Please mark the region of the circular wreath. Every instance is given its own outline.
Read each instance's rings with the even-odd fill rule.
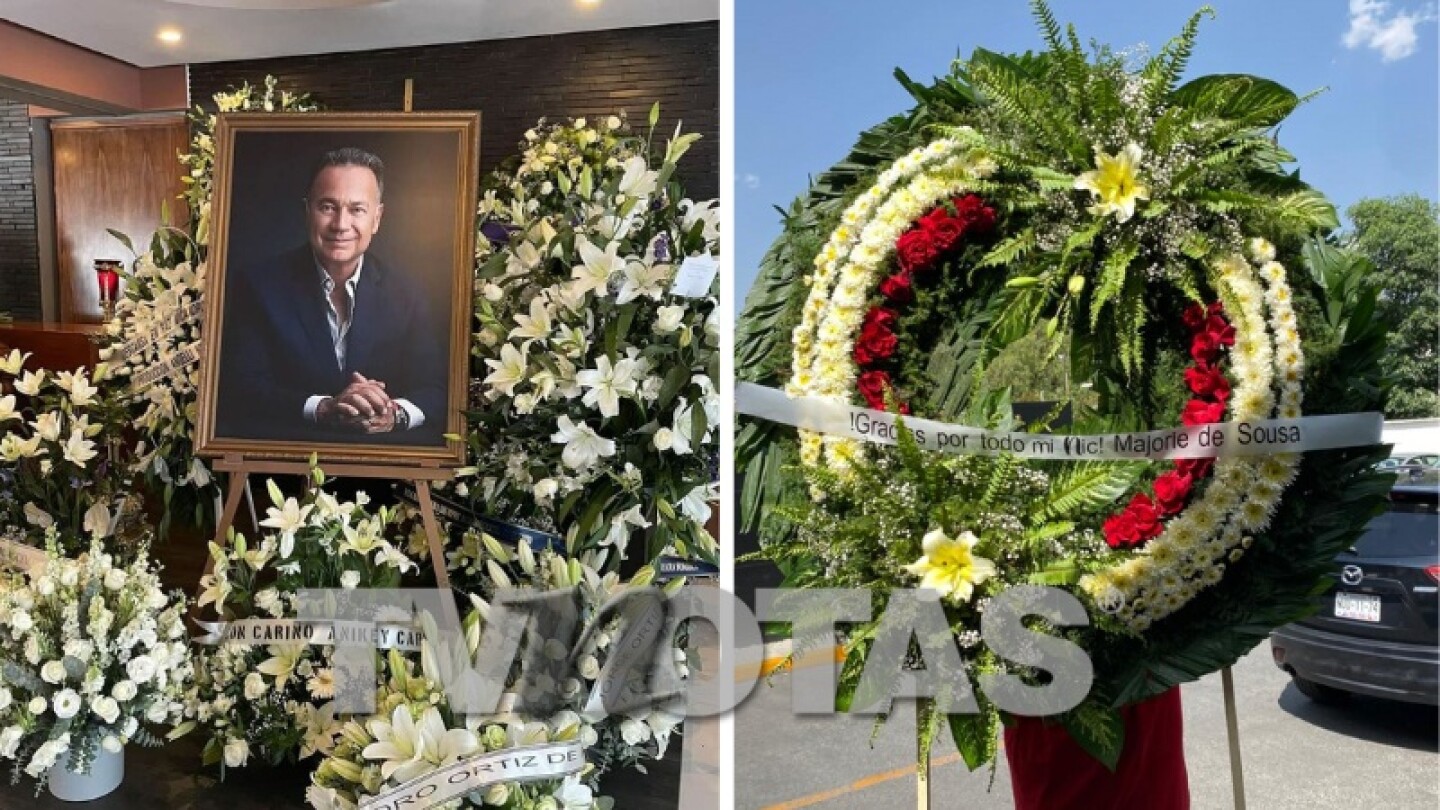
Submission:
[[[1088,57],[1039,0],[1032,4],[1047,51],[1013,57],[982,50],[928,87],[896,74],[919,104],[867,133],[787,217],[785,232],[768,253],[737,330],[737,368],[749,379],[790,393],[980,426],[1008,428],[1013,417],[1001,360],[1023,344],[1039,345],[1068,375],[1053,410],[1030,427],[1052,430],[1063,405],[1077,434],[1376,410],[1383,400],[1376,362],[1384,341],[1364,263],[1316,238],[1339,226],[1329,202],[1282,166],[1294,159],[1273,140],[1273,128],[1304,100],[1277,84],[1254,76],[1212,75],[1179,84],[1205,8],[1157,55],[1136,66],[1106,48]],[[979,618],[993,594],[1020,583],[1068,587],[1089,609],[1091,626],[1063,631],[1090,654],[1096,679],[1087,701],[1060,718],[1082,745],[1113,766],[1122,746],[1116,709],[1233,663],[1274,628],[1312,610],[1312,589],[1377,508],[1391,480],[1370,470],[1383,447],[1168,462],[1068,462],[924,455],[905,435],[893,450],[851,439],[750,421],[740,435],[744,518],[794,586],[921,588],[939,592],[972,674],[1002,670],[1037,676],[978,645]],[[992,757],[999,712],[982,699],[980,716],[951,716],[950,729],[971,767]],[[846,706],[869,649],[870,632],[851,632],[839,703]],[[927,742],[939,719],[920,729]]]

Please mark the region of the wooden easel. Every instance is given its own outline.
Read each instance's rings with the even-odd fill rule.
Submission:
[[[430,482],[453,478],[453,470],[434,463],[414,466],[375,463],[365,464],[330,462],[322,465],[327,474],[342,477],[409,480],[415,483],[418,503],[438,586],[447,590],[451,587],[445,563],[444,550],[430,492]],[[216,472],[226,472],[229,476],[227,495],[218,521],[215,542],[223,548],[227,543],[228,530],[232,527],[243,495],[247,492],[249,476],[253,474],[291,474],[309,477],[311,468],[307,462],[260,459],[228,455],[215,460],[213,467]],[[213,557],[207,559],[205,574],[213,573],[214,561]]]

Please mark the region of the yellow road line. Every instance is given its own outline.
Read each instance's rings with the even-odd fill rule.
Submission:
[[[780,803],[765,806],[760,810],[797,810],[819,804],[887,782],[907,777],[914,777],[916,772],[914,765],[909,765],[862,778],[844,786],[812,794]],[[961,758],[958,752],[932,759],[931,769],[959,762]]]
[[[828,658],[821,649],[807,651],[796,661],[791,661],[788,655],[765,658],[760,664],[759,677],[764,678],[781,671],[789,671],[795,668],[805,668],[822,665],[841,663],[845,660],[845,649],[837,644]],[[753,664],[737,666],[736,679],[754,677]]]

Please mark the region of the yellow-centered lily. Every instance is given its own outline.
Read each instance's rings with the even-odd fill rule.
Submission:
[[[975,586],[996,575],[997,569],[992,561],[974,554],[972,549],[979,540],[971,531],[965,531],[955,538],[948,537],[943,529],[934,529],[925,535],[922,541],[923,555],[919,560],[904,567],[908,572],[921,578],[920,587],[936,591],[941,597],[963,602],[970,600]]]
[[[1149,200],[1149,188],[1139,180],[1139,165],[1143,150],[1135,143],[1131,142],[1113,156],[1107,155],[1097,149],[1095,154],[1097,169],[1080,174],[1074,182],[1074,188],[1088,191],[1097,198],[1097,202],[1089,208],[1090,212],[1101,216],[1114,215],[1117,222],[1127,222],[1134,214],[1137,200]]]

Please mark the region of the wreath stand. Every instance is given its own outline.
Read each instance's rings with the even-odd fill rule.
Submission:
[[[444,550],[430,490],[430,482],[448,480],[453,477],[453,470],[434,462],[406,465],[379,463],[364,464],[356,463],[330,462],[323,465],[327,473],[340,477],[408,480],[415,484],[418,503],[438,586],[446,590],[451,587],[445,564]],[[308,478],[311,468],[307,462],[287,461],[231,455],[225,455],[213,462],[215,471],[229,473],[227,495],[217,525],[215,543],[224,549],[228,542],[228,531],[233,525],[243,495],[249,492],[249,476],[253,474],[295,474]],[[213,574],[214,558],[208,557],[204,574]]]
[[[1227,665],[1221,671],[1232,783],[1232,793],[1235,810],[1246,810],[1246,803],[1232,671]],[[931,761],[925,747],[921,745],[917,733],[917,782],[916,786],[917,810],[930,810]],[[919,698],[915,703],[917,729],[925,720],[928,700]]]

